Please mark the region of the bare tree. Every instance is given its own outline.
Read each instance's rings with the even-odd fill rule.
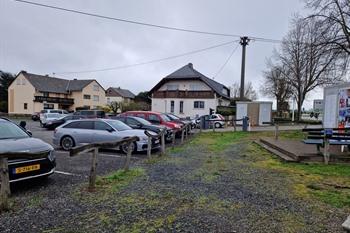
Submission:
[[[317,87],[335,83],[341,81],[344,75],[345,70],[344,59],[342,59],[340,52],[332,50],[328,44],[322,44],[318,43],[319,39],[323,37],[322,32],[318,29],[322,25],[322,21],[312,20],[304,20],[297,17],[293,20],[291,29],[283,40],[279,54],[279,59],[283,67],[284,75],[291,87],[294,95],[297,101],[298,113],[297,117],[300,117],[303,103],[308,93]]]
[[[120,111],[122,107],[122,104],[121,103],[116,101],[112,101],[109,105],[108,103],[108,106],[114,114],[117,114],[119,109]]]
[[[305,0],[307,7],[315,11],[309,16],[305,19],[317,20],[321,22],[319,29],[322,33],[323,37],[320,38],[320,43],[326,43],[332,45],[333,49],[337,49],[342,51],[350,55],[350,0]]]
[[[276,99],[277,107],[277,111],[280,116],[282,112],[284,107],[292,95],[292,88],[288,80],[285,75],[288,71],[284,71],[282,66],[277,64],[273,64],[273,63],[270,59],[267,63],[267,70],[263,72],[264,80],[264,84],[260,88],[260,92],[264,95]]]
[[[245,84],[244,92],[244,98],[247,99],[252,100],[256,100],[258,97],[257,92],[255,91],[253,86],[251,82],[249,82]],[[240,84],[236,82],[232,85],[231,90],[231,94],[234,99],[235,99],[239,98],[240,94]]]

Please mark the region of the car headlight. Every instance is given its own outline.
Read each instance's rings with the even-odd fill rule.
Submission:
[[[178,129],[182,128],[181,127],[180,125],[176,124],[174,127]]]
[[[48,158],[52,163],[55,159],[55,155],[53,150],[51,150],[48,155]]]

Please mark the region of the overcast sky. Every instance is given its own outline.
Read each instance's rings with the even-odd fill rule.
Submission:
[[[215,75],[238,43],[232,44],[200,53],[161,62],[124,69],[103,72],[59,75],[58,72],[93,70],[132,64],[170,56],[208,47],[236,39],[236,38],[194,34],[167,30],[106,20],[19,3],[12,0],[0,0],[0,70],[17,73],[21,70],[41,74],[57,73],[56,77],[82,79],[93,78],[97,80],[106,88],[112,86],[126,88],[136,93],[151,89],[160,79],[190,62],[193,63],[195,69],[211,78]],[[174,27],[277,39],[281,39],[288,30],[290,19],[297,12],[303,12],[303,2],[298,0],[179,0],[174,1],[162,0],[105,0],[101,1],[83,0],[58,0],[54,1],[32,0],[37,2],[114,17]],[[252,82],[257,90],[262,84],[262,72],[265,68],[265,61],[272,53],[273,48],[279,44],[252,41],[247,48],[246,79]],[[238,48],[224,69],[215,79],[228,86],[240,81],[241,47]],[[260,95],[261,99],[267,99]]]

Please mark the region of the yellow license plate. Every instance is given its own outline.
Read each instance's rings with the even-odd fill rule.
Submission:
[[[40,164],[34,164],[36,165],[32,165],[23,167],[19,167],[15,169],[15,172],[16,174],[28,172],[38,170],[40,169]]]

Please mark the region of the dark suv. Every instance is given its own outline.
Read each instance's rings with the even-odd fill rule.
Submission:
[[[169,128],[165,126],[161,125],[154,125],[152,124],[148,121],[144,119],[139,117],[127,116],[118,116],[114,117],[111,117],[111,119],[113,119],[118,120],[123,122],[129,126],[134,129],[140,129],[152,131],[158,134],[160,131],[160,130],[164,129],[166,130],[165,137],[165,141],[170,142],[172,141],[173,135],[173,131]]]
[[[35,158],[25,157],[20,157],[13,155],[8,158],[9,176],[11,182],[19,181],[39,177],[48,176],[54,173],[56,165],[54,151],[53,147],[39,139],[33,138],[28,131],[5,118],[0,118],[0,153],[4,154],[8,152],[14,153],[17,152],[21,153],[26,152],[35,155]]]
[[[102,110],[81,110],[76,112],[72,115],[79,115],[83,117],[81,118],[105,118],[106,116],[105,112]]]

